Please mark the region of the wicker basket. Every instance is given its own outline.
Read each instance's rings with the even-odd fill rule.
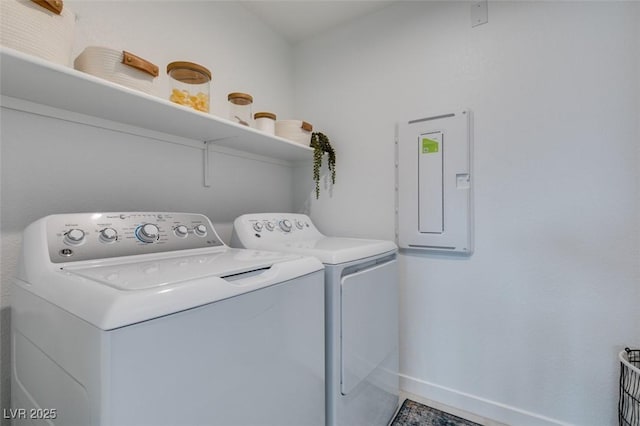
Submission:
[[[62,4],[62,0],[0,0],[0,44],[62,65],[69,66],[71,59],[74,35],[75,21],[75,14]]]
[[[619,353],[619,359],[621,364],[620,379],[619,421],[620,426],[640,426],[640,349],[631,350],[627,348]]]
[[[154,80],[158,75],[158,67],[152,63],[129,52],[116,50],[104,47],[90,46],[85,49],[74,61],[74,68],[115,83],[148,93],[152,93]]]

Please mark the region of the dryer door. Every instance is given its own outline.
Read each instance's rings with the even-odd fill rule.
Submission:
[[[398,342],[398,284],[397,259],[393,260],[344,276],[341,281],[341,394],[346,395],[364,380],[390,356],[397,350]]]

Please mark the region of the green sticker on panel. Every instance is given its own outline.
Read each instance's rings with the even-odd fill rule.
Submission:
[[[439,142],[428,138],[423,138],[422,141],[422,154],[437,153],[439,150]]]

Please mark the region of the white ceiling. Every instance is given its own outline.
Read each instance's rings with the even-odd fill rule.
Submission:
[[[299,0],[279,1],[264,0],[260,1],[242,1],[243,4],[257,15],[271,27],[292,43],[298,42],[306,38],[319,34],[332,28],[383,8],[389,5],[394,1],[372,0],[347,0],[337,1]]]

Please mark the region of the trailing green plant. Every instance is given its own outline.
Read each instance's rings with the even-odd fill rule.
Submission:
[[[310,145],[314,150],[313,177],[315,184],[316,199],[319,199],[320,189],[320,171],[322,164],[322,158],[326,152],[328,155],[328,167],[331,172],[331,178],[332,184],[335,184],[335,175],[336,177],[335,162],[336,158],[334,149],[333,149],[327,136],[320,132],[312,132],[311,141]]]

